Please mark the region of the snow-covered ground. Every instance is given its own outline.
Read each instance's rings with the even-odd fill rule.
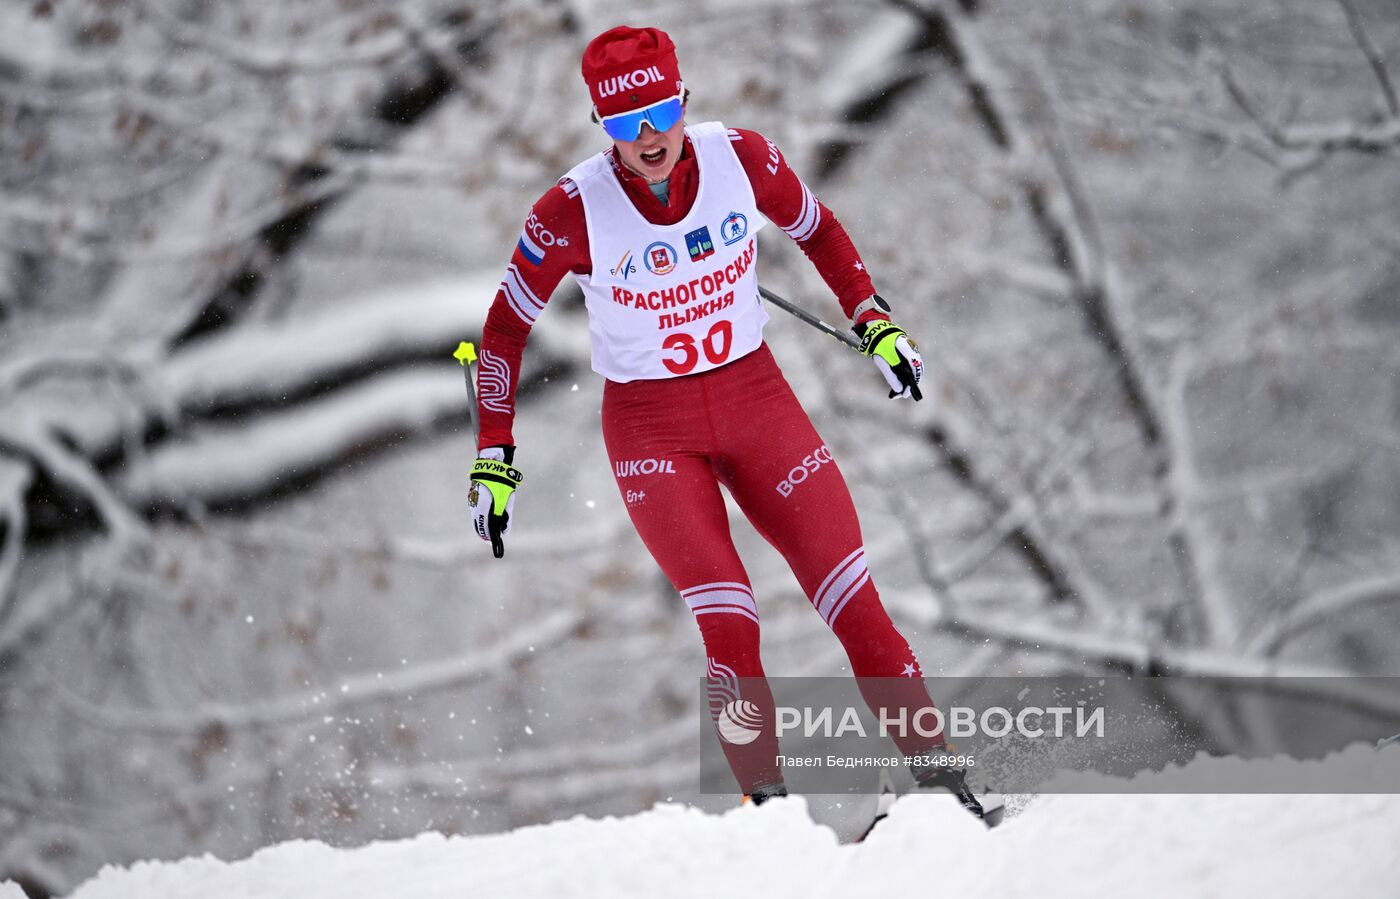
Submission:
[[[671,803],[626,818],[577,818],[497,835],[451,838],[434,833],[342,851],[317,842],[290,842],[261,850],[244,861],[226,862],[210,857],[106,869],[78,889],[73,899],[321,897],[348,899],[402,895],[425,899],[469,896],[558,897],[702,897],[753,895],[769,898],[938,895],[1003,899],[1102,896],[1394,897],[1400,889],[1400,794],[1200,795],[1040,795],[991,833],[943,798],[911,795],[897,803],[889,819],[862,845],[841,845],[832,829],[812,823],[801,797],[715,815]],[[1291,777],[1305,788],[1324,765],[1383,775],[1400,784],[1400,745],[1376,751],[1359,744],[1320,763],[1200,758],[1186,766],[1187,773],[1237,772],[1246,784],[1253,776]],[[1132,786],[1102,778],[1102,789],[1142,789],[1174,773],[1138,775]],[[17,888],[0,886],[0,899],[11,899]]]

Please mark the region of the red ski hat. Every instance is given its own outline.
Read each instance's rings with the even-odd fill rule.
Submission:
[[[635,28],[620,25],[595,37],[585,49],[582,60],[582,75],[599,116],[605,117],[641,108],[677,95],[684,90],[673,43],[665,32],[655,28]]]

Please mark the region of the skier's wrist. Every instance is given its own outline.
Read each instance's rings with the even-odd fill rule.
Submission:
[[[512,445],[495,445],[480,448],[478,452],[478,458],[483,459],[490,459],[508,464],[513,464],[515,447]]]
[[[876,292],[856,305],[852,311],[851,318],[854,325],[860,325],[867,324],[872,321],[880,320],[889,321],[891,308],[889,304]]]
[[[875,310],[865,312],[853,320],[853,325],[866,325],[876,321],[889,321],[891,320],[888,314]]]

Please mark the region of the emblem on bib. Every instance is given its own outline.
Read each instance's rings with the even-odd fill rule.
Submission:
[[[678,258],[675,248],[664,242],[658,241],[651,244],[646,248],[644,261],[647,268],[654,275],[663,276],[672,272],[676,265]]]
[[[684,235],[691,260],[697,262],[706,258],[714,253],[714,247],[707,225],[701,227]]]
[[[721,238],[726,246],[736,243],[747,235],[747,217],[738,212],[733,211],[721,222],[720,230]]]
[[[615,268],[611,269],[609,273],[625,281],[629,279],[630,274],[635,273],[636,269],[632,253],[629,249],[624,255]]]

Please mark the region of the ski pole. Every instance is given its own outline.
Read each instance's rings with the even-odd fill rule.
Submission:
[[[475,348],[471,342],[461,341],[453,355],[463,368],[465,381],[469,402],[468,416],[472,431],[472,437],[474,445],[478,438],[479,430],[477,419],[477,403],[474,382],[472,378],[470,365],[478,359]]]
[[[762,298],[855,350],[860,350],[860,341],[849,331],[832,326],[808,312],[760,285],[759,292]]]

